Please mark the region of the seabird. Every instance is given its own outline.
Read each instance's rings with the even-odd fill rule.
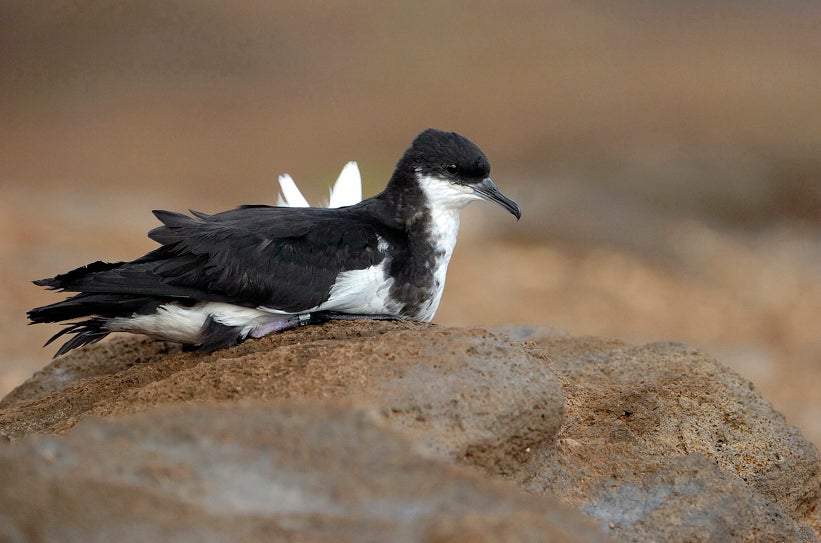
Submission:
[[[377,195],[349,206],[330,208],[248,205],[211,215],[191,210],[191,216],[169,211],[153,211],[162,224],[147,234],[161,246],[134,261],[110,263],[98,261],[51,278],[34,281],[35,285],[76,294],[64,300],[28,311],[31,323],[69,322],[46,345],[66,334],[74,335],[59,348],[55,356],[98,341],[112,332],[129,332],[181,343],[186,347],[211,351],[295,327],[334,320],[374,319],[431,321],[438,307],[445,283],[446,270],[456,242],[461,208],[478,198],[497,203],[520,219],[520,207],[500,192],[489,176],[490,166],[487,157],[475,144],[457,133],[428,129],[418,135],[399,161],[385,189]]]

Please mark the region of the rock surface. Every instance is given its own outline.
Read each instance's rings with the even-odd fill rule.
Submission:
[[[637,346],[594,338],[564,338],[536,332],[529,335],[546,353],[567,397],[567,413],[557,441],[540,445],[513,477],[525,488],[533,492],[559,496],[597,518],[622,541],[705,541],[754,540],[758,541],[813,540],[812,530],[793,521],[810,520],[819,502],[821,480],[818,451],[753,389],[751,384],[703,353],[679,344],[653,344]]]
[[[421,454],[413,444],[386,426],[376,413],[344,403],[290,401],[254,405],[247,402],[218,406],[176,406],[112,421],[89,420],[65,437],[39,437],[0,449],[0,471],[5,475],[0,490],[0,538],[4,541],[135,541],[352,541],[557,541],[584,542],[605,541],[588,518],[551,498],[527,495],[508,483],[487,480],[466,469]]]
[[[0,446],[1,471],[12,474],[1,495],[10,538],[35,532],[43,541],[86,514],[94,533],[107,533],[146,515],[137,529],[190,541],[203,532],[238,540],[299,534],[307,540],[404,540],[408,541],[563,540],[595,541],[599,536],[580,517],[548,497],[557,497],[620,541],[816,541],[821,474],[818,451],[765,402],[750,384],[702,353],[677,344],[632,345],[592,338],[574,338],[538,329],[505,329],[503,334],[409,323],[359,322],[309,327],[205,355],[133,338],[119,338],[58,359],[0,402],[0,433],[13,441]],[[506,478],[530,494],[481,478],[487,479]],[[92,414],[112,421],[82,420]],[[131,495],[140,506],[130,510]]]
[[[166,357],[170,346],[145,340],[121,339],[61,358],[0,402],[0,432],[14,438],[33,432],[60,433],[74,426],[82,415],[111,415],[138,412],[161,403],[210,400],[294,398],[354,398],[373,405],[415,439],[450,457],[479,455],[503,458],[555,436],[561,424],[565,402],[558,382],[540,353],[486,331],[430,327],[413,323],[385,324],[370,322],[357,324],[337,323],[270,337],[208,355],[176,352]]]

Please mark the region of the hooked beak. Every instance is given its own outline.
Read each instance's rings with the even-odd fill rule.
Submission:
[[[482,198],[488,201],[496,203],[505,208],[519,220],[521,217],[521,212],[519,206],[512,200],[503,195],[492,181],[491,178],[485,178],[482,182],[472,185],[475,192]]]

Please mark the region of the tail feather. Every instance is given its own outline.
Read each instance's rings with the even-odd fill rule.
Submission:
[[[105,317],[109,318],[136,314],[145,314],[153,312],[160,305],[169,300],[155,297],[136,295],[97,293],[81,293],[65,300],[30,310],[27,314],[32,324],[37,323],[56,323],[91,316]]]
[[[64,323],[65,327],[49,339],[44,346],[48,345],[67,334],[75,334],[57,350],[55,357],[66,353],[73,349],[100,341],[110,333],[106,325],[110,318],[153,313],[162,303],[167,303],[170,299],[138,295],[95,293],[81,293],[65,300],[29,310],[28,315],[31,324],[46,323]]]
[[[336,208],[353,205],[362,201],[362,185],[361,176],[356,161],[351,161],[344,166],[330,193],[330,201],[327,207]]]
[[[111,332],[104,327],[106,319],[92,318],[87,320],[79,322],[66,324],[64,329],[52,336],[43,346],[47,346],[64,335],[69,334],[76,334],[66,341],[57,351],[54,356],[55,358],[64,354],[76,348],[95,343],[106,337]]]

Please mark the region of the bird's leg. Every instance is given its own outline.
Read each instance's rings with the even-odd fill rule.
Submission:
[[[280,332],[314,323],[312,319],[312,314],[300,314],[298,315],[292,315],[284,316],[257,326],[249,332],[249,337],[256,338],[260,338],[275,332]]]

